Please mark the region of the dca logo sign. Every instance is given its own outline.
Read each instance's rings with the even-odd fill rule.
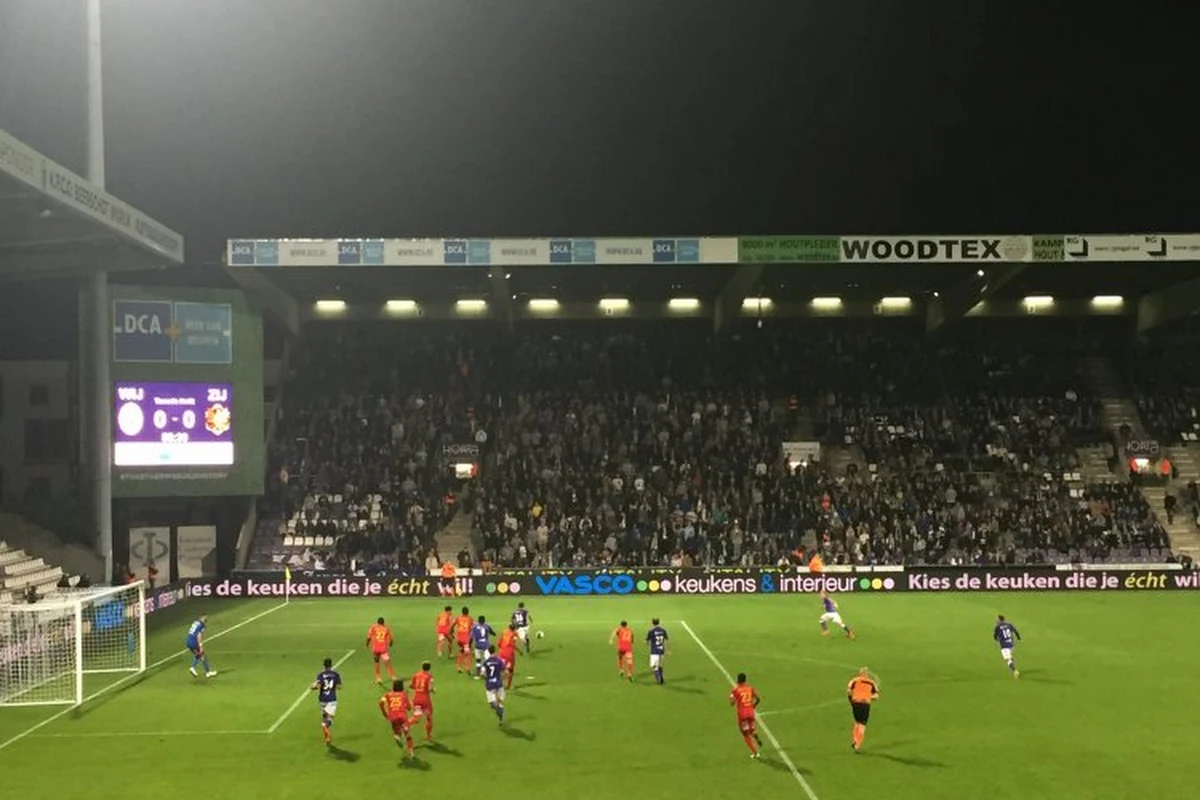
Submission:
[[[636,585],[634,578],[626,574],[609,575],[605,574],[580,574],[576,575],[545,576],[541,575],[534,576],[536,583],[542,595],[626,595],[634,592]]]

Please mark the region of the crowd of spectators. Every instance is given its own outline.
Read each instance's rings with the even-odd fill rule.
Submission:
[[[434,537],[454,512],[470,515],[478,561],[504,566],[743,565],[780,562],[802,547],[842,563],[1034,563],[1162,558],[1169,551],[1166,536],[1140,493],[1121,482],[1088,486],[1081,479],[1075,448],[1103,441],[1098,402],[1077,369],[1089,339],[1045,335],[1022,340],[982,330],[941,343],[907,320],[780,322],[715,338],[708,326],[677,322],[546,323],[522,328],[511,339],[477,326],[320,325],[308,331],[292,363],[272,448],[272,503],[262,510],[273,532],[329,544],[302,557],[339,569],[352,559],[381,568],[427,569],[439,563]],[[464,490],[439,457],[444,443],[476,442],[482,451],[479,475]],[[786,441],[814,441],[847,455],[836,473],[825,463],[791,464],[780,451]]]
[[[1129,367],[1137,398],[1139,413],[1149,433],[1164,443],[1172,444],[1184,441],[1200,441],[1200,363],[1196,357],[1196,344],[1192,342],[1173,342],[1169,339],[1143,342],[1134,349],[1129,360]]]

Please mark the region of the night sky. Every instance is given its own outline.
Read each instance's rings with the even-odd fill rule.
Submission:
[[[520,0],[105,0],[108,188],[188,236],[191,262],[215,261],[230,236],[439,236],[799,233],[955,233],[1174,230],[1200,229],[1195,189],[1200,175],[1200,69],[1195,42],[1199,15],[1189,3],[1187,15],[1150,16],[1154,4],[1088,5],[1084,19],[1055,13],[1062,4],[897,2]],[[0,0],[0,126],[81,173],[84,168],[83,0]]]

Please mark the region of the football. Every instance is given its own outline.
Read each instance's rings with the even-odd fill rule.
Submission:
[[[539,639],[544,638],[544,632],[540,630],[536,632],[535,636]]]

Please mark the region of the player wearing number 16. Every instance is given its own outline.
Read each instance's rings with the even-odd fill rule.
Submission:
[[[337,709],[337,696],[342,683],[339,673],[334,670],[332,658],[325,658],[323,664],[323,670],[317,674],[316,678],[310,688],[318,693],[318,701],[322,717],[322,734],[326,745],[332,745],[331,729]]]
[[[393,636],[383,617],[379,617],[376,622],[368,631],[366,645],[371,651],[374,663],[374,677],[377,684],[382,685],[380,669],[380,661],[386,665],[389,678],[394,680],[397,676],[391,662],[390,649],[393,643]]]
[[[197,666],[203,665],[205,677],[213,677],[217,675],[216,671],[211,669],[203,648],[203,635],[206,629],[206,616],[202,615],[192,622],[187,633],[185,645],[188,651],[192,652],[193,658],[190,671],[193,676],[198,676]]]

